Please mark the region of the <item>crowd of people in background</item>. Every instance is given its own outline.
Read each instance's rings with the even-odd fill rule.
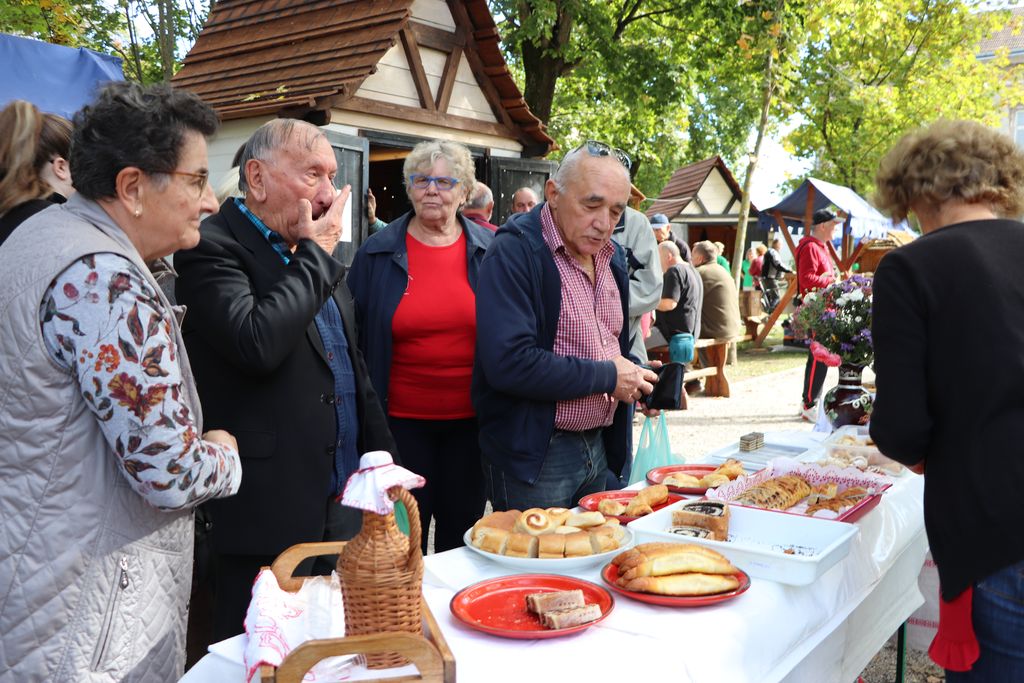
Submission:
[[[472,153],[458,142],[428,139],[409,151],[402,171],[409,212],[381,221],[372,191],[365,196],[369,232],[347,269],[337,251],[349,193],[324,130],[300,120],[275,119],[259,127],[238,151],[233,170],[215,192],[210,183],[206,143],[220,125],[214,111],[195,96],[169,87],[109,84],[69,122],[20,101],[0,111],[0,420],[0,518],[0,625],[4,666],[17,680],[80,680],[88,673],[116,680],[176,680],[183,670],[194,550],[210,567],[200,578],[213,601],[209,623],[188,625],[189,636],[205,644],[241,633],[254,576],[296,542],[348,540],[360,531],[363,513],[337,502],[362,453],[381,449],[428,480],[415,494],[424,530],[433,523],[435,552],[455,548],[489,501],[494,509],[572,507],[584,495],[622,486],[630,475],[633,418],[658,379],[652,348],[689,368],[708,361],[696,339],[730,340],[741,334],[740,294],[723,242],[690,239],[663,214],[650,216],[629,207],[632,161],[625,151],[592,139],[568,151],[542,189],[522,186],[511,195],[512,213],[499,226],[493,191],[475,178]],[[926,524],[947,600],[962,625],[973,620],[980,648],[978,671],[1002,680],[1019,680],[1024,566],[1020,507],[1012,505],[1024,475],[1014,447],[1024,367],[1018,360],[1021,287],[1012,276],[1024,250],[1024,225],[1004,218],[1023,211],[1024,157],[1005,137],[975,124],[944,122],[904,139],[883,162],[878,178],[880,202],[896,217],[915,214],[927,236],[884,261],[877,274],[875,328],[879,396],[870,430],[884,452],[927,474]],[[751,244],[743,265],[769,312],[780,304],[781,278],[793,275],[799,297],[839,278],[827,247],[840,218],[822,209],[794,252],[795,269],[782,261],[780,242]],[[977,390],[949,396],[945,361],[966,352],[985,366]],[[812,420],[826,369],[809,354],[799,410]],[[195,546],[193,511],[201,506],[210,532]],[[319,560],[300,571],[329,574],[331,562]],[[1004,292],[997,302],[973,295],[987,290]]]

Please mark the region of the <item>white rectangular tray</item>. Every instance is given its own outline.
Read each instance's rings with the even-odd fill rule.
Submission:
[[[743,464],[745,471],[756,471],[761,469],[770,461],[779,457],[785,457],[793,459],[801,459],[809,449],[804,446],[799,446],[784,444],[766,443],[760,448],[749,452],[740,451],[738,444],[713,452],[707,458],[710,464],[720,464],[729,459],[739,460]]]
[[[637,543],[670,541],[705,545],[719,552],[751,576],[791,585],[808,585],[847,555],[853,538],[858,532],[858,527],[852,524],[734,506],[730,506],[731,512],[729,540],[725,542],[678,536],[670,532],[672,510],[683,505],[687,501],[680,501],[628,524],[634,533]],[[793,554],[785,553],[788,548]]]

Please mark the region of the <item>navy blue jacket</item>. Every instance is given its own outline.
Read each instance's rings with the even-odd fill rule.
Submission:
[[[539,476],[554,429],[556,402],[599,393],[612,393],[618,377],[614,363],[562,356],[553,353],[561,302],[561,279],[553,257],[542,236],[540,218],[541,204],[528,213],[515,215],[499,229],[482,265],[476,291],[477,343],[473,382],[473,402],[478,416],[482,454],[493,465],[520,480],[533,484]],[[627,454],[627,405],[619,404],[612,424],[603,431],[609,470],[620,472]],[[610,264],[622,301],[623,325],[619,340],[621,355],[629,357],[628,275],[624,252],[617,244]]]
[[[359,338],[358,343],[367,363],[370,378],[386,414],[393,345],[392,334],[393,316],[408,285],[408,259],[406,241],[408,226],[413,215],[410,211],[392,222],[384,229],[370,236],[359,249],[347,274],[346,283],[356,302],[356,314]],[[476,292],[479,269],[485,253],[495,234],[458,214],[458,218],[466,238],[468,280],[471,288]]]

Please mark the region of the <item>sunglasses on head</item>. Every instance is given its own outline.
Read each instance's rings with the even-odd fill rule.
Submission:
[[[579,149],[585,147],[591,156],[614,156],[626,169],[631,169],[631,159],[628,154],[619,148],[615,148],[603,142],[595,140],[589,140],[576,148]]]

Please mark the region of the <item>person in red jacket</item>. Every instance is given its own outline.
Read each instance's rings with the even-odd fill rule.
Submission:
[[[798,293],[801,298],[808,292],[824,288],[836,281],[836,271],[826,243],[832,241],[834,229],[841,221],[834,213],[825,208],[814,212],[812,219],[813,224],[809,233],[803,237],[797,247],[795,255],[798,281]],[[818,361],[809,352],[805,371],[802,392],[802,418],[815,423],[817,417],[817,401],[821,391],[827,370],[827,365]]]

